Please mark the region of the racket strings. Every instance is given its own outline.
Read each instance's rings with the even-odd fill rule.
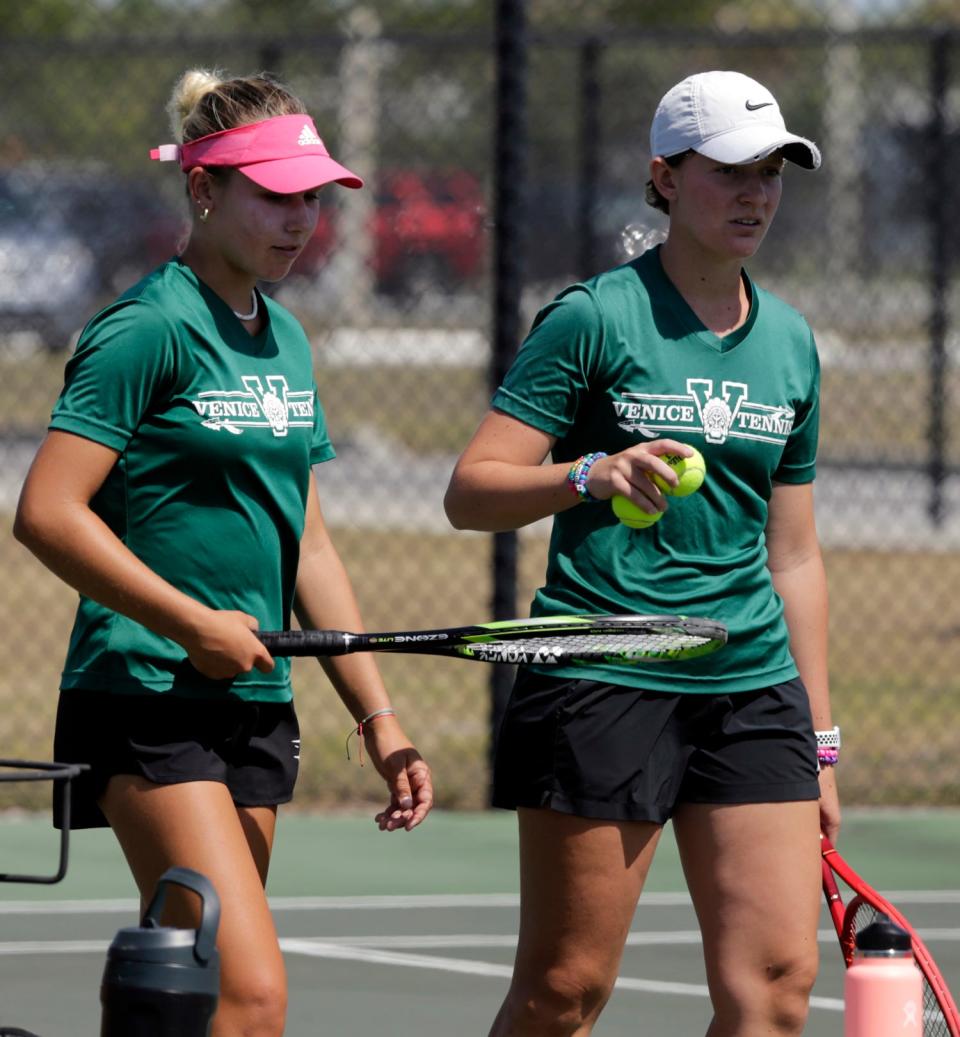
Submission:
[[[683,630],[667,630],[654,632],[598,633],[579,633],[554,637],[542,636],[476,643],[469,648],[470,653],[483,654],[490,652],[513,652],[519,655],[530,656],[537,654],[561,658],[602,659],[639,659],[672,658],[701,650],[705,652],[711,650],[717,643],[712,636]]]
[[[947,1021],[937,996],[931,985],[923,968],[920,969],[923,976],[923,1037],[952,1037],[953,1032]],[[881,912],[864,900],[861,899],[852,916],[852,923],[848,927],[848,940],[843,952],[848,956],[848,962],[852,959],[855,949],[855,935],[881,917]]]

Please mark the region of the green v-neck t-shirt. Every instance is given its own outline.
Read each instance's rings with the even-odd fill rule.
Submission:
[[[311,466],[334,457],[317,393],[309,343],[297,319],[271,299],[261,297],[267,319],[261,333],[251,336],[225,303],[176,258],[150,274],[91,320],[66,366],[65,385],[53,411],[49,428],[81,436],[115,450],[120,458],[91,502],[92,509],[142,562],[185,594],[214,609],[243,611],[257,618],[263,630],[287,627],[294,593]],[[188,661],[182,646],[81,595],[62,678],[61,689],[98,689],[123,694],[165,693],[208,698],[231,694],[247,700],[284,702],[292,699],[289,660],[279,659],[270,675],[255,671],[219,682],[202,676]]]
[[[683,614],[720,620],[729,627],[729,642],[719,653],[698,659],[627,667],[602,664],[550,668],[549,672],[665,692],[724,693],[759,689],[797,677],[781,601],[766,564],[765,529],[773,483],[804,484],[814,480],[819,418],[819,366],[813,334],[801,314],[744,277],[752,300],[748,319],[738,330],[720,339],[703,325],[663,271],[658,247],[623,265],[567,289],[540,311],[506,378],[493,397],[492,407],[556,438],[552,460],[567,463],[591,451],[616,452],[666,436],[699,449],[706,460],[707,477],[700,491],[685,498],[673,498],[661,521],[640,531],[619,523],[608,503],[584,503],[554,516],[545,582],[535,595],[530,614],[603,613]]]

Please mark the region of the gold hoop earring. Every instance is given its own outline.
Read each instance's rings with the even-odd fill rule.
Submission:
[[[200,221],[206,223],[210,212],[209,208],[204,207],[200,215]]]

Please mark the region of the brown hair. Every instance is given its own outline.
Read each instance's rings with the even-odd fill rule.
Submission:
[[[645,201],[652,207],[668,215],[669,215],[669,202],[659,193],[651,179],[646,182],[645,189]],[[678,154],[670,156],[663,156],[665,162],[672,168],[678,167],[686,156],[691,152],[687,150]]]
[[[191,69],[183,74],[174,88],[167,109],[175,139],[180,143],[195,140],[213,133],[283,115],[307,114],[304,104],[281,84],[265,73],[247,77],[225,78],[223,73],[204,69]]]

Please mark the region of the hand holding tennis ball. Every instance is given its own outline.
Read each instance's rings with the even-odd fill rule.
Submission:
[[[691,446],[693,453],[688,457],[677,454],[661,454],[659,458],[676,472],[679,481],[676,487],[672,486],[657,473],[649,476],[663,494],[676,497],[688,496],[699,489],[705,479],[705,462],[700,452]],[[611,500],[613,511],[622,524],[635,529],[647,528],[657,522],[665,513],[661,511],[652,513],[645,511],[636,505],[627,497],[615,493]]]
[[[694,451],[688,458],[677,454],[668,454],[660,455],[660,459],[676,472],[679,482],[677,486],[673,487],[657,474],[652,474],[652,479],[662,493],[669,496],[682,497],[687,496],[697,491],[701,486],[704,480],[706,471],[704,458],[700,452],[694,448],[689,448]]]

